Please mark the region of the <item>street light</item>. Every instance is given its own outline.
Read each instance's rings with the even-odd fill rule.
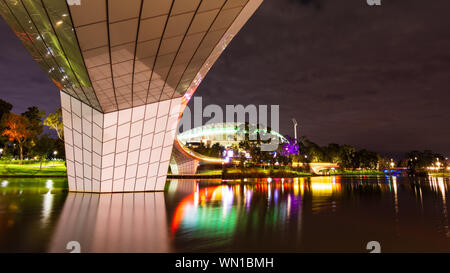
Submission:
[[[437,171],[439,173],[441,162],[440,163],[439,158],[436,158],[437,162],[436,161]]]
[[[395,166],[395,164],[392,158],[390,160],[390,166],[389,173],[391,176],[391,172],[392,170]]]
[[[56,161],[56,155],[59,153],[55,150],[53,153],[54,155],[53,166],[55,166],[54,161]]]
[[[445,160],[445,162],[443,166],[443,177],[445,178],[446,173],[447,169],[450,169],[448,166],[448,157],[446,157]]]

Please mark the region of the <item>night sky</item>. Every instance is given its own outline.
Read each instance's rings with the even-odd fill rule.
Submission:
[[[261,6],[217,61],[195,94],[203,97],[204,104],[257,104],[280,104],[280,132],[293,135],[291,118],[296,118],[300,125],[300,134],[322,145],[330,143],[349,144],[390,155],[400,155],[412,149],[430,149],[450,157],[450,21],[449,17],[450,1],[446,0],[425,1],[421,0],[382,0],[382,7],[369,7],[364,0],[326,1],[265,0]],[[35,105],[48,112],[60,107],[58,90],[14,35],[4,21],[0,19],[0,97],[14,105],[13,112],[21,113],[29,106]]]

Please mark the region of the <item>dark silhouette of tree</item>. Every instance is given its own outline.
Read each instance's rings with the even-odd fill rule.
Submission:
[[[355,166],[354,162],[356,150],[353,146],[347,145],[343,145],[341,146],[340,155],[340,159],[339,166],[342,168],[355,168]]]
[[[3,115],[7,114],[11,111],[13,106],[9,103],[1,99],[0,100],[0,120],[3,116]]]
[[[40,169],[42,169],[42,162],[47,159],[48,155],[51,153],[55,143],[55,139],[51,138],[46,134],[44,135],[43,135],[37,140],[32,152],[33,156],[37,157],[37,158],[40,162]]]
[[[197,147],[190,148],[194,151],[198,153],[206,156],[220,158],[223,150],[225,148],[218,143],[215,143],[210,147],[203,145],[205,144],[201,142]]]
[[[409,173],[415,175],[415,174],[424,173],[426,172],[428,167],[434,166],[435,165],[437,161],[444,162],[446,161],[444,157],[440,154],[434,152],[430,150],[426,150],[422,152],[418,151],[413,151],[409,152],[406,154],[406,158],[408,161],[407,165]]]
[[[323,148],[325,155],[325,161],[335,163],[339,163],[341,160],[341,147],[339,144],[333,143],[331,143],[327,145],[329,146],[323,147]]]
[[[306,138],[303,142],[306,150],[306,152],[308,159],[309,162],[321,162],[325,161],[325,157],[324,152],[320,146],[313,142],[307,139]]]
[[[43,126],[42,119],[45,115],[44,111],[39,110],[39,108],[35,106],[31,106],[33,107],[28,107],[27,111],[23,112],[21,115],[26,118],[27,118],[28,122],[27,128],[31,133],[30,137],[28,139],[24,144],[25,151],[25,155],[31,153],[33,148],[38,140],[40,134],[41,135],[43,131]]]
[[[357,151],[354,158],[354,165],[356,168],[369,169],[376,169],[381,157],[376,153],[363,149],[358,151]]]
[[[1,99],[0,100],[0,132],[3,132],[4,128],[4,117],[10,112],[13,107],[12,104],[9,103]],[[8,138],[0,135],[0,147],[4,147],[3,148],[6,153],[7,144],[8,142]]]
[[[35,106],[31,106],[33,107],[28,107],[27,111],[21,114],[23,116],[27,118],[29,122],[28,125],[28,129],[33,132],[33,136],[37,137],[38,136],[43,133],[43,126],[42,119],[45,115],[45,112],[41,110],[40,111],[38,107]]]

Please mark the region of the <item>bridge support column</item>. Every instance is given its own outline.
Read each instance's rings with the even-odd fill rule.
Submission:
[[[61,100],[63,119],[69,190],[80,192],[125,192],[148,191],[162,191],[164,188],[178,121],[181,98],[163,101],[131,108],[108,113],[102,113],[61,91]]]
[[[173,175],[195,175],[200,161],[184,154],[180,147],[179,147],[177,143],[175,143],[170,163],[170,167]]]
[[[200,160],[198,160],[184,154],[184,153],[178,145],[180,144],[176,143],[172,146],[174,146],[172,154],[172,158],[170,160],[170,169],[174,175],[193,175],[197,173],[198,164],[200,163]]]

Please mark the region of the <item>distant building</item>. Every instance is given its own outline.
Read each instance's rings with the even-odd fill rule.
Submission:
[[[231,122],[229,123],[218,123],[210,124],[195,128],[178,134],[177,139],[187,147],[198,147],[202,143],[206,146],[210,146],[218,142],[221,146],[228,147],[233,145],[237,145],[243,140],[248,139],[249,134],[248,125],[238,122]],[[268,136],[274,138],[278,138],[280,143],[287,142],[286,138],[279,133],[274,131],[269,131],[265,129],[256,129],[254,133]],[[249,126],[255,128],[257,126]]]

